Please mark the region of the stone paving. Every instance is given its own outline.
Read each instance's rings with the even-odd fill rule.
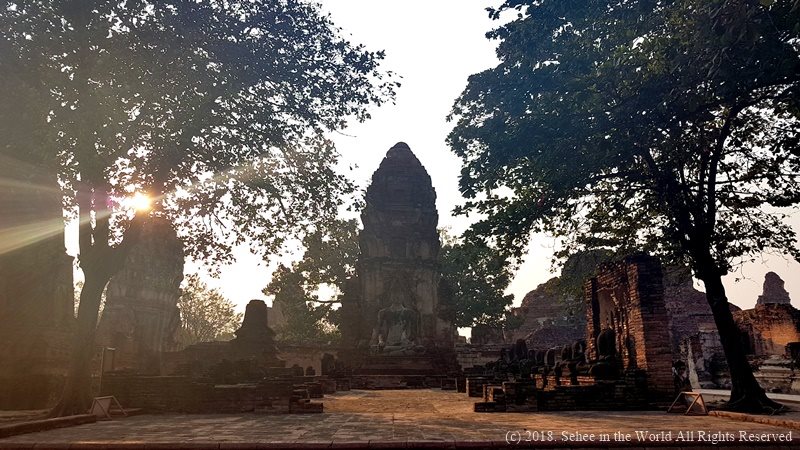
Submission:
[[[672,432],[673,439],[679,431],[694,431],[696,440],[700,431],[707,433],[734,433],[738,438],[740,430],[755,433],[788,433],[788,429],[763,424],[745,423],[711,416],[687,416],[657,412],[614,412],[472,413],[473,398],[450,391],[431,390],[365,391],[354,390],[325,396],[325,414],[267,416],[249,413],[233,415],[143,415],[85,425],[15,436],[0,440],[0,447],[13,443],[89,443],[246,442],[250,443],[271,442],[286,443],[396,441],[505,441],[509,432],[552,432],[556,441],[562,440],[562,433],[596,434],[620,432],[633,434],[637,431]],[[800,434],[795,430],[792,436]]]

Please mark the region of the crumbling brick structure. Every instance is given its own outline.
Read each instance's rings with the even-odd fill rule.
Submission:
[[[589,280],[585,287],[587,307],[587,356],[590,361],[600,358],[597,342],[598,336],[605,330],[613,331],[616,341],[616,364],[623,373],[640,370],[646,373],[648,389],[654,398],[667,399],[673,396],[674,388],[672,373],[672,355],[668,323],[669,319],[664,301],[663,276],[660,262],[655,258],[643,254],[626,258],[622,261],[601,266],[597,277]]]
[[[144,223],[140,240],[131,250],[121,271],[113,276],[107,287],[106,304],[98,326],[97,337],[98,347],[110,347],[115,349],[113,367],[118,370],[125,369],[154,375],[159,373],[162,353],[176,349],[175,334],[180,325],[180,317],[177,305],[180,297],[180,284],[183,278],[184,262],[183,245],[170,221],[164,218],[153,216]],[[96,362],[92,367],[100,367]]]
[[[784,355],[788,356],[786,348],[787,344],[800,341],[800,311],[789,304],[775,304],[766,303],[757,305],[752,309],[734,312],[734,318],[744,337],[748,352],[755,356]]]

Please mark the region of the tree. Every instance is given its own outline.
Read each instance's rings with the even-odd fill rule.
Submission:
[[[302,274],[281,264],[273,274],[272,282],[263,290],[265,294],[273,296],[273,305],[279,307],[286,323],[275,330],[279,340],[297,343],[321,342],[327,342],[338,337],[338,330],[334,329],[325,319],[331,311],[331,304],[320,304],[316,295],[308,291]]]
[[[290,267],[281,266],[277,269],[264,293],[273,296],[287,322],[281,329],[276,330],[280,339],[292,341],[305,341],[328,342],[339,338],[339,318],[338,309],[334,309],[333,305],[339,303],[344,292],[345,283],[354,276],[359,249],[358,238],[359,233],[357,220],[337,219],[321,225],[304,237],[302,245],[305,250],[302,258]],[[321,288],[334,292],[332,298],[323,300],[317,295]]]
[[[488,216],[474,226],[476,234],[496,239],[500,248],[520,256],[532,231],[546,231],[565,239],[564,254],[583,248],[605,248],[618,251],[635,248],[662,256],[669,264],[689,264],[695,276],[703,281],[730,369],[733,387],[728,408],[757,412],[778,407],[757,384],[738,340],[721,278],[740,262],[770,248],[800,258],[795,234],[777,207],[795,205],[800,199],[800,160],[798,116],[800,112],[800,60],[798,56],[800,12],[795,1],[716,0],[708,1],[532,1],[510,0],[490,13],[495,19],[515,10],[519,16],[487,34],[498,41],[499,66],[471,76],[467,87],[456,102],[451,116],[458,120],[447,141],[463,161],[460,191],[471,200],[462,209]]]
[[[568,256],[564,261],[560,275],[556,278],[553,288],[555,296],[561,299],[565,306],[570,319],[585,323],[584,287],[586,280],[595,276],[600,265],[623,257],[623,255],[616,254],[606,249],[591,249],[579,251]]]
[[[471,327],[478,324],[499,327],[507,320],[507,308],[512,304],[513,296],[504,294],[511,280],[511,273],[505,256],[482,241],[468,238],[456,239],[445,234],[440,254],[441,274],[451,291],[456,327]]]
[[[328,223],[308,234],[303,241],[304,253],[302,259],[296,264],[295,271],[303,275],[305,287],[312,292],[324,286],[335,291],[335,296],[331,303],[340,303],[344,290],[345,282],[356,275],[356,264],[360,250],[358,221],[354,219],[346,220],[338,219]]]
[[[92,2],[87,0],[43,1],[8,2],[0,12],[0,83],[4,97],[21,101],[0,106],[0,135],[13,136],[12,145],[2,146],[4,153],[27,160],[31,149],[47,163],[56,162],[67,205],[79,221],[79,259],[85,282],[80,301],[73,356],[62,398],[52,415],[83,413],[89,408],[90,364],[101,294],[110,278],[119,270],[130,247],[137,241],[143,213],[126,211],[119,202],[136,191],[150,193],[156,213],[169,217],[178,226],[189,256],[214,262],[229,261],[231,246],[247,242],[267,256],[279,250],[287,238],[303,234],[318,222],[334,219],[341,195],[352,189],[348,180],[333,171],[339,154],[322,133],[342,128],[348,118],[367,119],[366,106],[393,99],[395,84],[377,69],[383,54],[368,51],[341,38],[329,18],[321,15],[317,6],[299,0],[217,1],[174,0],[164,1]]]
[[[181,323],[176,341],[183,347],[201,342],[232,339],[243,318],[241,313],[236,313],[234,304],[217,290],[209,288],[207,284],[202,281],[196,273],[186,277],[178,305],[180,312]]]

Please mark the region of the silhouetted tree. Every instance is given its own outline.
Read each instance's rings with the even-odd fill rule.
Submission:
[[[566,255],[582,248],[639,249],[663,256],[669,263],[690,265],[695,276],[704,283],[730,369],[733,387],[729,407],[747,412],[777,408],[758,385],[741,347],[721,279],[734,265],[770,247],[800,258],[795,233],[774,207],[795,205],[800,199],[800,127],[800,59],[798,53],[800,10],[795,0],[630,1],[510,0],[489,14],[497,18],[516,11],[517,17],[487,35],[498,40],[499,66],[472,76],[452,112],[457,121],[448,142],[464,162],[460,184],[462,193],[471,200],[463,210],[487,215],[473,227],[476,234],[494,237],[499,248],[520,256],[532,231],[547,231],[564,239]]]
[[[61,400],[52,415],[83,413],[89,408],[90,363],[101,293],[138,237],[142,215],[123,210],[118,203],[134,191],[147,192],[155,199],[155,212],[169,217],[178,227],[190,256],[213,261],[230,261],[230,247],[247,241],[266,255],[279,249],[287,237],[301,235],[318,222],[334,219],[342,194],[352,190],[348,180],[333,171],[339,154],[322,133],[342,128],[348,118],[367,119],[366,107],[393,98],[395,84],[377,69],[383,56],[347,42],[317,6],[300,0],[210,1],[181,0],[116,2],[79,0],[49,1],[5,2],[0,12],[0,135],[14,138],[1,151],[25,159],[30,150],[44,154],[39,160],[55,164],[70,208],[79,220],[79,261],[85,280],[78,313],[74,353]]]
[[[273,296],[273,307],[279,308],[285,323],[276,327],[275,331],[279,340],[297,343],[319,343],[337,339],[339,331],[326,320],[332,308],[329,303],[320,303],[315,293],[309,291],[305,277],[300,273],[281,264],[273,274],[271,283],[264,289],[264,294]]]
[[[487,245],[482,240],[473,240],[468,237],[456,238],[445,235],[440,254],[441,276],[450,288],[453,303],[451,307],[455,314],[455,326],[460,327],[471,327],[478,324],[496,327],[515,325],[508,320],[507,309],[513,301],[513,295],[506,295],[505,292],[511,280],[511,271],[505,255]]]

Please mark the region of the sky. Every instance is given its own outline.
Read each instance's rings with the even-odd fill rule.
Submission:
[[[406,0],[401,2],[384,0],[321,0],[322,8],[331,14],[333,21],[352,42],[364,44],[370,50],[385,50],[384,70],[391,70],[402,76],[395,103],[372,109],[372,118],[366,122],[353,124],[341,132],[330,135],[342,155],[342,167],[358,165],[349,175],[360,187],[365,187],[390,147],[400,141],[406,142],[430,174],[436,192],[440,227],[449,227],[456,235],[468,227],[471,218],[452,217],[452,209],[462,201],[457,187],[460,161],[447,147],[445,139],[454,124],[445,121],[454,101],[466,86],[468,76],[496,65],[495,44],[483,35],[495,26],[484,9],[500,2],[483,0]],[[795,306],[800,306],[800,264],[778,256],[767,256],[753,263],[744,264],[740,271],[725,278],[729,300],[741,307],[751,309],[761,291],[765,272],[774,271],[784,279]],[[261,291],[269,281],[272,267],[265,265],[244,247],[235,251],[237,263],[222,268],[219,278],[207,280],[210,285],[219,289],[242,310],[250,299],[265,298]],[[537,234],[531,241],[527,255],[507,292],[514,295],[514,305],[518,305],[526,293],[556,274],[550,271],[555,238]],[[800,232],[800,214],[792,218],[793,227]],[[199,269],[197,264],[188,263],[187,274]]]

